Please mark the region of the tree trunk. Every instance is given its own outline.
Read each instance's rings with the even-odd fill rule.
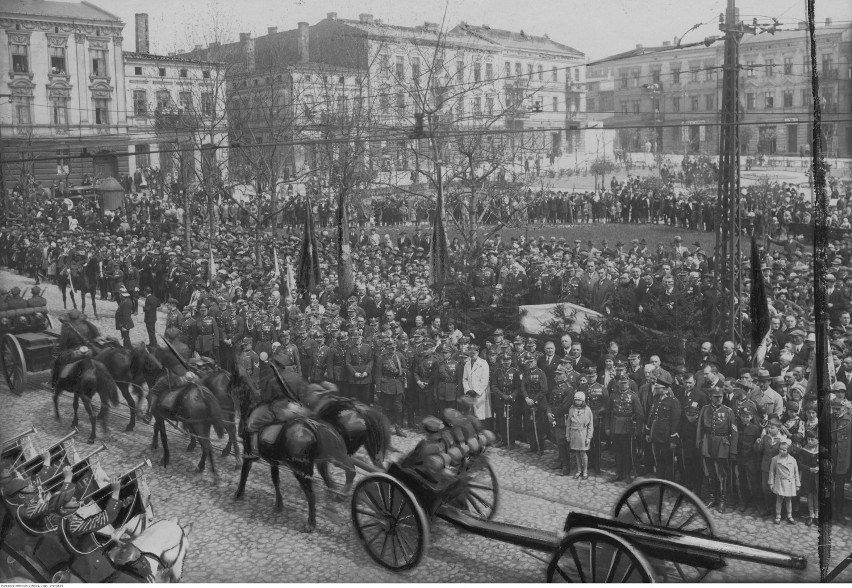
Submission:
[[[185,209],[184,222],[186,255],[189,255],[192,249],[191,226],[191,218],[192,214],[191,197],[188,190],[184,190],[184,211]]]

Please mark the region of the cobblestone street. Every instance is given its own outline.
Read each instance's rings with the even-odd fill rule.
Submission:
[[[169,427],[173,463],[165,470],[157,464],[160,454],[149,449],[152,427],[139,422],[135,431],[125,434],[127,407],[119,406],[110,417],[110,435],[105,440],[109,450],[99,455],[106,473],[119,473],[148,455],[156,465],[145,473],[152,495],[155,519],[178,517],[182,523],[193,522],[194,526],[183,578],[184,582],[387,582],[406,581],[451,582],[543,582],[546,564],[525,554],[520,548],[461,532],[444,522],[434,521],[429,552],[417,568],[402,574],[393,574],[371,562],[357,540],[350,521],[348,500],[336,504],[325,491],[318,489],[318,523],[316,532],[308,536],[299,532],[307,517],[307,505],[291,474],[282,471],[283,512],[274,512],[274,494],[268,472],[262,463],[253,468],[243,502],[231,501],[239,478],[232,457],[217,457],[218,480],[208,471],[200,475],[193,472],[199,453],[185,454],[186,439]],[[491,449],[489,455],[498,476],[501,490],[498,520],[549,530],[559,530],[570,510],[609,515],[625,485],[605,483],[608,473],[584,482],[560,476],[550,466],[555,454],[548,450],[541,459],[536,454]],[[713,512],[719,536],[761,546],[799,553],[809,558],[809,568],[802,574],[759,565],[731,561],[723,571],[710,574],[709,582],[744,582],[818,581],[817,527],[774,525],[771,520],[733,513],[723,515]],[[10,394],[4,382],[0,388],[0,427],[9,436],[33,424],[38,428],[37,443],[45,447],[68,432],[72,416],[70,394],[60,398],[61,421],[54,420],[47,373],[31,374],[22,398]],[[852,534],[847,527],[833,529],[833,563],[838,563],[852,548]],[[105,335],[116,335],[113,322],[115,303],[98,301],[100,320],[95,321]],[[57,287],[49,285],[45,294],[55,327],[63,307]],[[5,288],[31,286],[33,281],[2,271],[0,280]],[[406,438],[392,437],[396,449],[407,452],[417,440],[411,431]],[[81,418],[78,451],[85,456],[89,423]],[[135,341],[147,340],[140,313],[130,337]],[[162,333],[164,320],[162,313],[156,332]],[[535,554],[548,560],[549,554]]]

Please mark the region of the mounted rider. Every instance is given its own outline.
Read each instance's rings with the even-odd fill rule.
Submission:
[[[60,368],[85,357],[91,357],[92,351],[89,346],[101,338],[100,332],[94,324],[87,320],[84,314],[75,308],[67,313],[67,318],[61,320],[62,326],[57,347],[57,356],[54,363],[51,381],[56,382],[59,376]]]
[[[161,362],[165,372],[158,379],[150,389],[148,396],[148,407],[146,413],[141,417],[144,422],[151,423],[152,406],[156,405],[167,411],[172,409],[177,398],[177,394],[186,384],[198,381],[197,375],[187,370],[184,364],[190,357],[189,346],[178,340],[170,341],[171,348],[180,356],[180,360],[174,353],[165,353]]]

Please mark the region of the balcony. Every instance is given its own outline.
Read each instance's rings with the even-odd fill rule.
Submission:
[[[820,72],[820,77],[825,80],[835,80],[839,78],[838,69],[836,68],[823,68]]]
[[[184,113],[183,111],[173,112],[164,112],[157,109],[154,113],[154,127],[156,131],[179,131],[188,132],[195,131],[198,127],[198,122],[193,113]]]

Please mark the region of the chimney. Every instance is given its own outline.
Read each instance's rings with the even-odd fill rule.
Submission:
[[[363,23],[372,24],[373,22],[373,15],[368,13],[363,13],[359,14],[359,21]]]
[[[150,53],[149,40],[149,34],[148,13],[135,13],[136,51],[138,53]]]
[[[678,44],[679,38],[680,37],[675,36],[673,39],[673,40],[672,44],[676,46]]]
[[[309,23],[305,22],[298,22],[298,29],[299,34],[298,39],[298,51],[300,63],[308,63],[310,60],[310,52],[309,48],[310,30]]]
[[[827,27],[831,27],[832,25],[832,19],[830,18],[826,18],[825,21],[825,26]]]
[[[272,35],[277,33],[278,31],[278,27],[268,27],[267,31],[268,35]]]
[[[245,43],[251,39],[251,33],[240,33],[239,36],[240,43]]]
[[[255,39],[250,38],[250,34],[247,34],[247,38],[245,38],[242,44],[245,58],[246,67],[248,71],[252,71],[256,70]],[[241,39],[243,38],[243,34],[241,34]]]
[[[337,13],[335,12],[331,12],[327,13],[327,20],[337,20]]]
[[[669,41],[663,41],[662,44],[663,47],[667,47],[671,45],[671,42]]]

